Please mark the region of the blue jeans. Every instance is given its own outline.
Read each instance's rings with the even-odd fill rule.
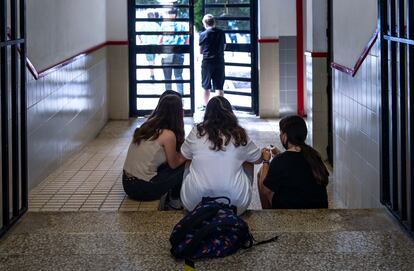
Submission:
[[[184,54],[174,54],[172,63],[165,63],[163,60],[161,61],[163,65],[183,65],[184,63]],[[173,68],[169,67],[165,67],[167,68],[163,68],[164,78],[166,80],[171,80],[172,78],[172,72]],[[184,68],[180,67],[178,68],[174,68],[174,74],[175,80],[183,80],[182,73],[183,73],[183,69]],[[181,95],[185,94],[183,92],[183,83],[176,83],[177,89],[177,90]],[[170,83],[165,83],[165,86],[166,90],[172,90],[172,84]]]
[[[130,198],[141,201],[148,201],[157,200],[161,198],[166,193],[170,192],[173,198],[179,198],[180,194],[181,186],[183,179],[184,165],[181,166],[175,169],[171,169],[168,165],[162,165],[158,168],[157,175],[153,177],[150,181],[144,181],[132,176],[127,176],[124,171],[122,179],[124,191]]]

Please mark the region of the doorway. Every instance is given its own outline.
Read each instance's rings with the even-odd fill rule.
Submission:
[[[194,23],[201,20],[202,14],[211,13],[217,18],[217,26],[224,30],[226,37],[225,63],[226,69],[224,90],[225,96],[232,104],[236,110],[258,113],[258,83],[257,30],[257,0],[129,0],[128,12],[129,52],[130,116],[143,116],[149,114],[155,107],[161,94],[166,90],[173,90],[182,94],[185,111],[187,115],[192,115],[197,107],[195,95],[201,95],[201,82],[196,82],[195,72],[199,72],[199,67],[195,67],[196,49],[198,55],[198,41],[195,37]],[[195,10],[198,6],[202,10]]]

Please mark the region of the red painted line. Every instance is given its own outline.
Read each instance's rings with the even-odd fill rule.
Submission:
[[[349,68],[340,64],[333,62],[331,63],[331,67],[335,69],[348,74],[352,76],[354,74],[354,70],[351,68]]]
[[[112,45],[128,45],[128,41],[120,40],[118,41],[108,41],[107,40],[106,45],[114,46]]]
[[[317,52],[305,51],[304,55],[305,54],[307,56],[315,58],[327,58],[329,56],[328,52]]]
[[[370,51],[376,42],[378,37],[379,30],[377,29],[372,36],[361,54],[353,68],[350,68],[332,61],[331,66],[331,67],[340,71],[348,74],[354,77],[358,71],[364,61],[368,55]]]
[[[305,116],[304,105],[304,69],[303,56],[304,52],[303,45],[303,0],[296,0],[296,11],[297,45],[297,114],[303,117]]]
[[[26,60],[26,65],[30,72],[36,80],[37,80],[46,76],[49,74],[54,72],[81,58],[98,50],[106,46],[127,45],[128,45],[128,41],[108,41],[97,45],[77,54],[62,61],[38,72],[32,63],[27,57]]]
[[[279,43],[279,39],[273,38],[259,38],[258,41],[258,43]]]

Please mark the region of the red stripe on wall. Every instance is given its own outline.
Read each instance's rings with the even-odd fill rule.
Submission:
[[[49,74],[58,70],[79,59],[100,49],[106,46],[127,45],[128,45],[128,41],[107,41],[105,42],[97,45],[77,54],[51,66],[40,71],[37,71],[33,64],[31,62],[27,57],[26,61],[26,65],[30,72],[36,80],[37,80]]]
[[[259,38],[258,41],[258,43],[279,43],[279,39],[275,38]]]
[[[317,52],[305,51],[304,55],[305,54],[307,56],[315,58],[327,58],[329,56],[328,53],[329,52]]]
[[[296,0],[296,17],[297,39],[297,114],[301,116],[305,116],[304,107],[304,70],[303,55],[304,51],[303,46],[303,0]]]

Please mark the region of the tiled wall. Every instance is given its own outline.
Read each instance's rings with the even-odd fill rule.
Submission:
[[[328,125],[328,114],[327,85],[327,64],[326,58],[320,58],[307,55],[306,58],[306,108],[308,131],[308,142],[317,150],[318,150],[324,160],[328,159],[326,148],[328,144],[328,133],[327,129]]]
[[[107,66],[106,49],[104,48],[77,60],[69,65],[36,81],[28,71],[27,76],[27,92],[28,144],[28,164],[29,184],[30,188],[37,184],[53,170],[65,161],[74,151],[78,150],[86,143],[95,137],[107,121],[108,117],[107,78]]]
[[[114,120],[129,119],[129,93],[128,86],[129,88],[128,61],[128,45],[124,45],[120,46],[107,46],[108,67],[108,79],[109,101],[109,118]]]
[[[275,43],[259,43],[259,85],[260,89],[259,102],[259,113],[260,117],[277,117],[279,114],[279,50],[279,45],[276,41]]]
[[[296,61],[297,63],[296,48],[296,36],[279,36],[280,46],[279,50],[280,68],[279,72],[280,74],[280,115],[285,115],[295,113],[297,112],[297,68]]]
[[[380,148],[379,144],[380,104],[380,61],[378,44],[376,44],[371,51],[354,78],[347,74],[334,70],[333,112],[334,122],[334,171],[335,191],[346,207],[351,208],[375,208],[381,206],[379,201],[380,179]]]

